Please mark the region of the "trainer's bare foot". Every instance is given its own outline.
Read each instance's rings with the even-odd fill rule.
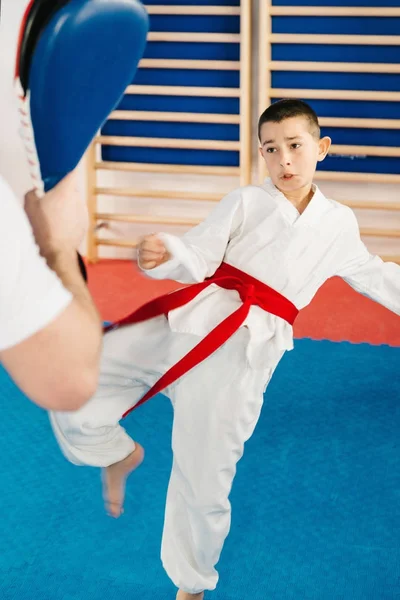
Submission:
[[[203,600],[204,596],[204,592],[203,592],[196,594],[192,594],[179,590],[177,594],[176,600]]]
[[[103,494],[106,510],[111,517],[118,518],[123,512],[123,505],[125,494],[125,490],[126,480],[129,474],[137,468],[142,463],[144,456],[144,450],[142,446],[136,443],[136,447],[134,451],[123,460],[108,467],[102,470]]]

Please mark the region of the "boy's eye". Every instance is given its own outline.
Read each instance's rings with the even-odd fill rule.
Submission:
[[[274,148],[267,148],[266,152],[268,153],[272,153],[275,152],[276,149]]]
[[[291,146],[291,148],[296,149],[300,147],[300,144],[298,143],[293,143]]]

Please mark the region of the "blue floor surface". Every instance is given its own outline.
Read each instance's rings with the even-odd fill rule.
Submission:
[[[239,467],[231,498],[233,509],[233,526],[219,565],[221,579],[217,591],[205,597],[222,600],[400,600],[400,348],[298,340],[295,351],[286,355],[277,370],[266,395],[262,416]],[[126,427],[146,448],[146,462],[128,482],[125,516],[116,522],[103,514],[98,471],[74,467],[63,459],[53,439],[45,412],[32,405],[19,393],[4,372],[0,370],[0,453],[1,459],[0,600],[174,600],[174,589],[163,571],[159,558],[165,494],[171,461],[170,436],[172,413],[167,399],[159,396],[129,416]]]

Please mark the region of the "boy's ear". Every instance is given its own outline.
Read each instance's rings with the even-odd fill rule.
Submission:
[[[331,138],[327,136],[325,136],[319,140],[319,147],[318,162],[320,162],[324,160],[330,148],[331,144]]]
[[[259,153],[262,158],[264,158],[263,154],[263,150],[261,146],[259,148]]]

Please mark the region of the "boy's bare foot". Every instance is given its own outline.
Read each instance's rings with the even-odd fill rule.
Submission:
[[[204,592],[203,592],[196,594],[192,594],[179,590],[177,594],[176,600],[203,600],[204,598]]]
[[[118,518],[123,512],[123,505],[125,493],[125,486],[128,475],[138,467],[142,463],[144,456],[144,450],[142,446],[136,443],[136,447],[134,451],[123,460],[106,468],[102,469],[103,496],[107,512],[111,517]]]

